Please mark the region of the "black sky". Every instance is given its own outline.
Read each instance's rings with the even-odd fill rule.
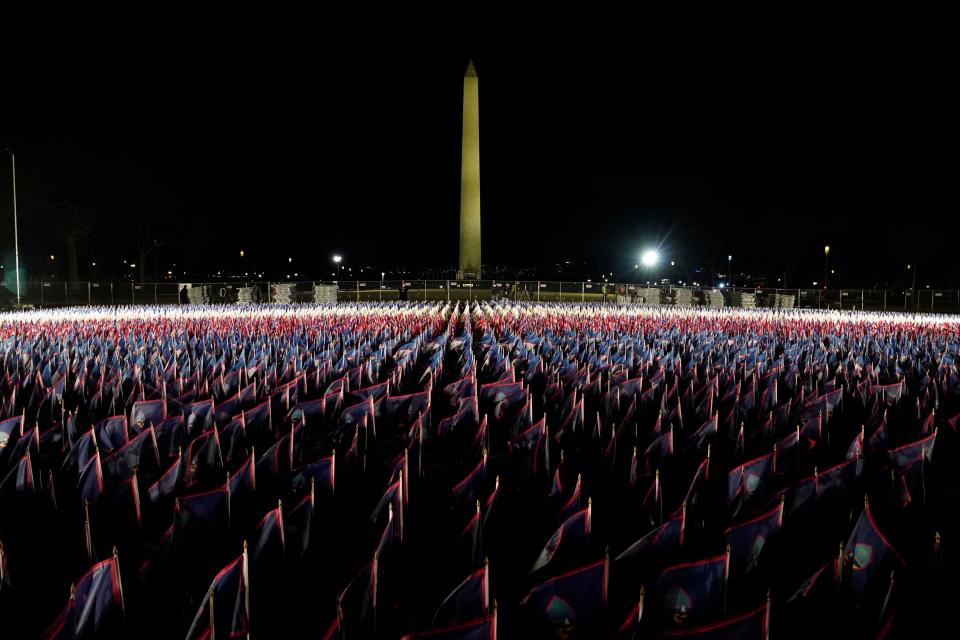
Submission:
[[[340,250],[351,265],[433,267],[455,265],[459,185],[460,90],[467,59],[473,55],[480,77],[482,202],[485,264],[544,267],[568,260],[600,265],[620,276],[630,273],[640,248],[659,242],[676,261],[726,272],[726,255],[733,253],[738,267],[774,280],[784,272],[784,251],[797,264],[789,280],[803,285],[822,276],[824,243],[843,286],[873,286],[903,280],[907,263],[919,264],[922,283],[960,287],[956,248],[957,55],[952,19],[920,10],[807,10],[778,14],[750,9],[685,10],[669,15],[523,16],[477,12],[404,15],[306,13],[266,3],[249,13],[230,5],[139,8],[107,3],[94,10],[39,4],[3,23],[7,64],[0,141],[16,149],[25,174],[54,157],[79,159],[87,176],[108,176],[120,210],[144,209],[175,222],[177,242],[201,246],[189,260],[185,248],[161,252],[160,270],[177,256],[197,270],[235,269],[241,247],[258,268],[283,271],[288,255],[312,278],[326,275],[329,255]],[[129,250],[125,239],[100,231],[82,244],[83,259],[113,265]],[[21,222],[24,253],[38,260],[59,249],[51,233],[27,219]],[[0,181],[0,214],[7,221],[9,180]]]

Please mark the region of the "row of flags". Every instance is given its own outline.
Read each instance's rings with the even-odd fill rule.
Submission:
[[[887,315],[625,310],[579,305],[450,304],[306,307],[165,311],[153,317],[76,311],[19,317],[3,340],[0,507],[9,515],[0,525],[0,605],[23,600],[16,577],[27,562],[17,551],[33,549],[21,514],[50,514],[80,541],[57,555],[87,567],[46,637],[118,637],[157,613],[142,603],[171,597],[165,587],[188,575],[188,616],[167,624],[189,637],[261,637],[276,594],[307,589],[330,593],[324,637],[562,637],[775,637],[807,608],[828,616],[832,630],[855,627],[882,634],[896,628],[910,599],[894,586],[922,575],[937,581],[941,534],[951,532],[942,508],[953,488],[958,381],[954,326],[943,318],[897,320]],[[408,600],[409,584],[454,585],[434,603]],[[138,604],[127,614],[123,585]],[[791,556],[788,545],[799,541],[804,551]],[[316,579],[307,566],[330,568]]]

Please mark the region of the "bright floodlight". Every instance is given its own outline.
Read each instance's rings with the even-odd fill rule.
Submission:
[[[647,250],[642,253],[641,259],[641,263],[646,267],[651,267],[656,265],[659,261],[660,256],[657,251],[653,250]]]
[[[338,264],[342,261],[342,257],[339,255],[334,255],[333,257],[333,261],[337,264]]]

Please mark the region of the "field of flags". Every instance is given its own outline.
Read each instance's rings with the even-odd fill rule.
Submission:
[[[674,638],[939,637],[957,618],[947,609],[960,595],[955,576],[960,494],[960,378],[956,364],[960,318],[949,316],[747,309],[705,310],[578,304],[441,302],[295,306],[265,305],[80,308],[0,314],[0,638],[343,638],[350,639]]]

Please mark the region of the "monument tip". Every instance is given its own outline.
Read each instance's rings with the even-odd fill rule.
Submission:
[[[465,73],[465,77],[477,77],[477,73],[471,57],[469,63]]]

